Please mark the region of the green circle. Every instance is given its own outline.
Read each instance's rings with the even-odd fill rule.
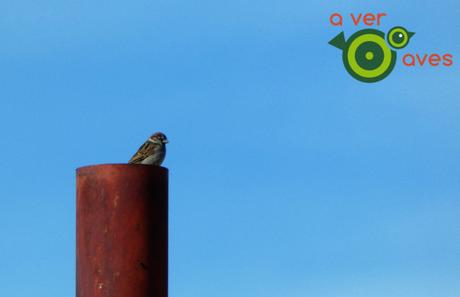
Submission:
[[[357,47],[355,54],[355,58],[359,66],[367,70],[373,70],[379,67],[383,61],[384,53],[381,47],[375,42],[368,41],[364,42]],[[367,57],[372,57],[371,60]]]
[[[386,77],[393,70],[396,59],[396,52],[392,51],[387,45],[384,38],[385,34],[379,30],[371,29],[365,29],[357,32],[352,35],[347,42],[347,45],[342,55],[344,64],[348,72],[355,78],[364,82],[374,82],[379,81]],[[371,60],[366,59],[366,52],[372,52],[374,56]]]
[[[394,32],[390,37],[393,43],[398,44],[402,44],[404,41],[404,34],[401,32]]]
[[[409,35],[406,29],[402,27],[395,27],[391,29],[390,30],[387,35],[387,40],[390,45],[394,48],[399,49],[403,48],[408,44],[409,40]]]
[[[345,62],[348,66],[349,72],[355,77],[357,77],[361,80],[370,82],[379,81],[388,75],[394,67],[395,56],[386,44],[382,32],[376,30],[368,29],[373,31],[365,34],[363,31],[362,33],[351,41],[349,46],[346,50],[346,61]],[[365,63],[365,57],[364,59],[365,52],[369,51],[369,48],[377,53],[377,57],[369,63]],[[375,49],[380,48],[381,53]],[[375,32],[380,32],[380,34],[376,34]],[[361,54],[359,51],[365,51]]]

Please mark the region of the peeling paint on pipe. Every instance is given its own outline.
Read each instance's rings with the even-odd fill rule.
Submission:
[[[77,169],[77,185],[76,280],[76,297],[167,297],[168,293],[168,169],[160,166],[115,164],[82,167]]]

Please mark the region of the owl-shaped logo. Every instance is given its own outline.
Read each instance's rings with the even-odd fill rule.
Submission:
[[[395,49],[401,49],[407,46],[411,37],[416,33],[407,31],[405,28],[398,26],[389,30],[385,39],[385,34],[381,31],[374,29],[364,29],[356,32],[346,41],[343,30],[328,43],[342,50],[342,59],[345,67],[349,74],[359,81],[370,83],[380,81],[390,74],[395,65],[397,55]],[[387,41],[391,48],[387,45]]]

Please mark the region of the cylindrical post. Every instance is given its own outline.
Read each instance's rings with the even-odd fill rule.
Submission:
[[[77,203],[76,276],[77,280],[76,289],[76,297],[167,297],[168,289],[168,169],[158,166],[117,164],[109,164],[84,167],[77,169]]]

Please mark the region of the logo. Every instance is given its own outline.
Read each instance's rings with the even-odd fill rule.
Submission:
[[[347,72],[354,78],[361,82],[372,83],[380,81],[387,77],[393,70],[398,61],[397,52],[407,46],[410,42],[415,33],[408,30],[401,26],[397,26],[390,29],[386,34],[380,30],[373,28],[368,28],[360,30],[354,33],[346,40],[343,30],[328,42],[331,45],[342,51],[342,61]],[[417,67],[451,67],[453,64],[453,55],[447,52],[443,54],[439,53],[407,53],[403,55],[401,61],[403,66],[412,68]],[[382,25],[382,19],[386,19],[388,13],[361,13],[357,14],[351,13],[349,14],[352,24],[355,26],[362,25],[370,27]],[[330,15],[329,21],[332,26],[337,26],[342,27],[344,22],[344,16],[337,12]]]
[[[329,41],[329,44],[342,50],[342,59],[345,67],[349,74],[359,81],[366,82],[376,82],[381,80],[388,76],[392,71],[395,65],[397,54],[394,49],[401,49],[407,46],[411,37],[416,33],[407,31],[405,28],[399,26],[391,29],[388,33],[385,41],[385,34],[381,31],[374,29],[364,29],[356,32],[347,40],[345,40],[344,32],[339,33],[336,37]]]

